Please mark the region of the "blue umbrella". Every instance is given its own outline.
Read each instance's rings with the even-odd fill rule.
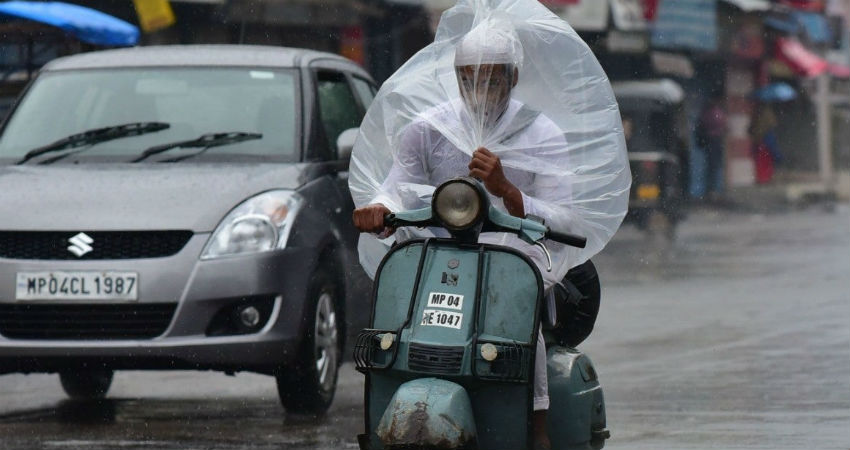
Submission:
[[[57,2],[8,1],[0,3],[0,20],[10,17],[38,22],[62,29],[82,41],[92,44],[104,46],[132,46],[137,44],[139,37],[139,31],[136,26],[96,10],[72,4]]]
[[[786,83],[782,82],[775,82],[767,85],[755,91],[752,95],[758,100],[764,102],[783,102],[792,100],[797,97],[797,93],[793,87]]]

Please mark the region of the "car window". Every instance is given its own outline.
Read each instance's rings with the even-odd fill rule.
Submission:
[[[94,160],[128,161],[150,146],[194,139],[206,133],[238,132],[261,133],[262,138],[207,149],[202,156],[191,160],[242,159],[297,160],[300,156],[298,145],[296,72],[289,70],[254,70],[242,68],[203,68],[183,69],[107,69],[46,73],[39,78],[11,117],[0,139],[0,159],[19,158],[31,149],[45,145],[70,135],[93,129],[128,123],[152,121],[170,124],[169,128],[158,132],[118,139],[98,144],[66,162],[80,158]],[[170,156],[199,151],[195,148],[168,152]]]
[[[336,154],[336,141],[339,135],[347,129],[359,127],[363,115],[358,105],[351,88],[346,78],[343,74],[335,72],[317,72],[317,94],[319,103],[320,119],[329,143]]]
[[[369,82],[361,78],[353,77],[352,79],[354,87],[364,107],[364,108],[368,108],[375,96],[376,90],[374,86]]]

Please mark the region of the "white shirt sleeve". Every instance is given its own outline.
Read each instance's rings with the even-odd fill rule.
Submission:
[[[523,204],[526,215],[533,215],[544,219],[547,225],[560,231],[569,231],[571,224],[569,207],[572,203],[572,193],[570,184],[563,181],[569,174],[558,175],[536,173],[531,188],[522,193]],[[567,147],[566,139],[560,129],[547,118],[541,115],[529,131],[529,135],[537,141],[533,151],[539,159],[545,159],[547,154],[556,155],[551,157],[553,165],[559,167],[573,167],[565,159],[568,153],[561,150]]]
[[[423,121],[415,121],[405,128],[399,143],[399,150],[394,155],[394,160],[391,168],[386,178],[380,187],[377,194],[370,203],[379,203],[383,204],[393,211],[415,208],[419,205],[412,205],[410,201],[405,201],[400,194],[400,190],[406,185],[417,184],[427,184],[429,178],[426,169],[423,150],[427,148],[430,139],[428,126]]]

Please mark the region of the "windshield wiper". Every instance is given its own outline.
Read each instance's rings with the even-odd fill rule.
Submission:
[[[156,132],[169,128],[171,124],[160,122],[135,122],[124,124],[94,129],[71,135],[44,146],[31,150],[20,160],[16,164],[23,164],[36,157],[47,153],[87,146],[89,148],[93,145],[112,140],[127,137],[136,136],[149,133]],[[76,152],[71,152],[44,162],[45,163],[53,162]]]
[[[139,162],[144,160],[151,156],[178,148],[202,148],[202,150],[191,154],[173,158],[167,162],[176,162],[187,158],[196,156],[213,147],[229,145],[249,140],[261,139],[263,135],[261,133],[239,132],[226,132],[222,133],[211,133],[202,135],[195,139],[187,140],[164,144],[148,148],[135,159],[130,162]]]

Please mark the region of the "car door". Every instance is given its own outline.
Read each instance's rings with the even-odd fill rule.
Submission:
[[[318,109],[319,132],[323,134],[330,151],[328,156],[332,170],[331,177],[338,203],[335,219],[339,220],[338,229],[344,245],[344,259],[349,267],[346,271],[349,283],[348,292],[357,294],[347,296],[348,343],[353,343],[353,338],[360,329],[367,325],[368,314],[355,313],[351,310],[370,311],[370,300],[369,295],[371,282],[360,267],[357,251],[357,244],[359,233],[350,222],[354,206],[348,187],[348,169],[347,160],[342,166],[338,156],[337,139],[343,131],[359,127],[369,103],[374,95],[374,85],[369,86],[369,81],[338,70],[318,69],[314,71],[316,104]],[[358,88],[355,79],[361,83]]]
[[[317,92],[316,96],[319,110],[319,119],[329,146],[331,147],[331,159],[338,159],[337,139],[342,132],[351,128],[359,128],[366,111],[374,98],[377,90],[373,82],[355,74],[326,70],[320,70],[316,72]],[[343,209],[353,211],[354,205],[348,187],[348,171],[346,166],[345,170],[339,170],[336,174],[336,186],[344,202]]]
[[[358,129],[364,116],[375,96],[377,89],[375,85],[370,81],[356,75],[349,74],[348,78],[360,110],[360,114],[357,123]],[[340,189],[352,209],[354,206],[348,186],[348,170],[339,173],[339,179],[342,183],[339,184]]]

